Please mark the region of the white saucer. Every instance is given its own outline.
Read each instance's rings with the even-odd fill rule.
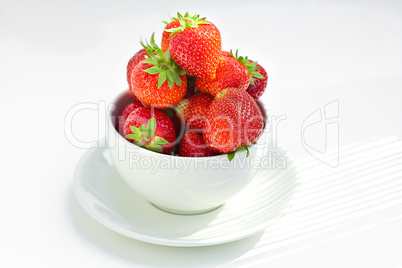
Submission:
[[[242,192],[214,211],[199,215],[175,215],[160,210],[149,203],[126,185],[108,159],[108,150],[104,148],[96,148],[88,151],[78,163],[75,173],[74,188],[76,196],[86,211],[94,218],[105,226],[123,235],[139,240],[156,244],[175,246],[203,246],[226,243],[244,238],[263,230],[281,217],[290,206],[290,202],[294,196],[298,183],[298,170],[295,166],[292,157],[281,148],[276,148],[270,151],[267,157],[267,167],[271,156],[271,165],[278,165],[278,159],[286,160],[286,168],[281,168],[261,169],[258,174],[253,180]]]

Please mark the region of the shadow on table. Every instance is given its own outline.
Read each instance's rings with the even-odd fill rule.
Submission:
[[[73,223],[78,233],[89,242],[108,253],[121,259],[145,266],[160,267],[216,267],[233,261],[254,247],[261,237],[263,232],[241,240],[224,244],[205,247],[175,247],[156,245],[132,239],[119,234],[103,226],[86,213],[77,200],[72,190],[69,196],[70,211]]]

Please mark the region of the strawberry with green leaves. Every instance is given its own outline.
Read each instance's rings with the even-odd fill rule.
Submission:
[[[177,18],[173,18],[171,23],[166,26],[164,31],[170,33],[169,36],[165,35],[163,36],[162,41],[163,46],[166,47],[165,43],[169,43],[169,50],[172,58],[182,69],[186,71],[188,75],[199,77],[206,79],[214,79],[215,77],[216,69],[219,63],[221,52],[222,43],[221,39],[221,35],[217,27],[212,23],[199,16],[200,15],[189,16],[187,12],[183,17],[179,12]]]
[[[127,140],[141,147],[157,152],[166,154],[170,152],[172,149],[176,139],[175,131],[172,122],[167,115],[160,111],[152,108],[141,107],[134,110],[128,117],[124,126],[124,135]]]
[[[258,100],[263,94],[264,93],[267,86],[268,76],[266,70],[259,64],[257,64],[256,67],[259,68],[255,71],[263,76],[261,77],[263,78],[254,78],[254,84],[250,84],[246,90],[254,99],[254,100]],[[254,61],[249,60],[251,64]]]
[[[179,118],[188,129],[193,130],[197,130],[202,131],[205,125],[206,115],[208,111],[210,105],[214,98],[210,94],[204,93],[198,93],[193,96],[187,99],[183,99],[176,107],[176,112]]]
[[[216,71],[216,77],[212,80],[197,78],[195,86],[200,91],[208,93],[214,96],[222,90],[228,87],[235,87],[244,90],[246,90],[250,84],[254,85],[254,77],[259,78],[264,78],[261,74],[257,72],[257,62],[249,62],[248,57],[238,56],[238,52],[237,49],[235,55],[226,51],[222,53],[221,59]]]
[[[171,18],[171,20],[169,23],[165,21],[163,21],[165,24],[166,25],[162,34],[161,47],[162,51],[164,52],[169,49],[170,40],[171,32],[165,31],[172,28],[176,28],[181,26],[179,19],[175,18]],[[186,12],[185,17],[188,17],[188,13],[187,14]],[[187,19],[185,19],[185,21],[190,21]]]
[[[174,106],[182,100],[186,92],[187,86],[187,81],[185,73],[171,58],[168,49],[164,54],[162,51],[155,43],[153,34],[150,41],[150,44],[141,43],[146,49],[148,55],[140,62],[135,66],[131,74],[131,89],[134,95],[143,105],[148,107],[150,106],[161,109],[169,108]]]
[[[206,118],[207,119],[203,134],[206,144],[215,151],[221,153],[229,153],[229,161],[233,158],[234,152],[254,143],[258,140],[262,133],[264,125],[264,120],[260,109],[254,100],[245,90],[237,88],[226,88],[217,94],[210,105]]]
[[[206,145],[202,135],[196,132],[192,131],[186,131],[184,135],[180,145],[179,156],[190,157],[204,157],[213,156],[217,154],[213,151]]]

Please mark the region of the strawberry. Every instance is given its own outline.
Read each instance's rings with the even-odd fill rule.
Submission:
[[[170,58],[169,49],[164,54],[162,51],[155,43],[153,34],[151,38],[150,44],[140,43],[146,48],[148,55],[145,59],[136,65],[131,74],[131,89],[138,100],[140,100],[144,106],[150,106],[161,109],[169,108],[174,106],[182,100],[186,92],[187,84],[186,76],[184,71],[180,69],[178,65]],[[155,51],[157,55],[152,52]]]
[[[255,78],[254,81],[254,85],[252,85],[250,84],[246,90],[254,99],[254,100],[258,100],[261,97],[265,90],[267,86],[268,76],[266,70],[259,64],[258,64],[255,66],[259,69],[255,70],[262,75],[262,78]],[[249,60],[251,64],[254,61]]]
[[[183,137],[184,133],[185,130],[184,125],[178,117],[174,107],[173,108],[169,108],[162,110],[161,111],[167,115],[170,119],[172,121],[176,136],[176,140],[172,150],[170,153],[172,155],[177,155],[182,137]]]
[[[134,55],[129,61],[127,65],[127,79],[129,87],[129,92],[130,96],[134,101],[137,100],[132,90],[131,89],[131,74],[135,66],[140,62],[144,60],[146,55],[147,55],[147,51],[145,49],[141,49],[136,53]]]
[[[162,35],[161,48],[164,53],[169,47],[170,42],[171,32],[165,30],[169,30],[169,29],[181,27],[181,23],[179,19],[175,17],[169,19],[171,20],[169,23],[165,21],[162,22],[165,23],[166,26],[165,27]],[[187,11],[183,17],[183,18],[185,22],[191,22],[192,19],[188,12]]]
[[[203,134],[206,144],[212,149],[217,152],[224,153],[231,153],[236,151],[257,141],[261,134],[264,126],[262,114],[258,106],[252,97],[244,90],[237,88],[226,88],[216,95],[209,108],[206,118],[206,123]],[[228,155],[230,161],[234,156],[234,154]]]
[[[176,137],[173,125],[168,116],[159,110],[153,108],[139,107],[132,112],[128,117],[124,126],[124,135],[127,140],[137,145],[145,148],[154,151],[166,154],[172,150]]]
[[[221,56],[226,57],[234,57],[231,52],[227,51],[222,51]]]
[[[175,131],[177,137],[179,137],[183,135],[182,130],[182,123],[180,119],[178,117],[176,112],[174,108],[169,108],[162,110],[171,120],[173,124]]]
[[[199,77],[206,79],[214,79],[217,67],[220,59],[222,42],[220,33],[217,27],[212,23],[205,20],[205,18],[201,18],[197,15],[191,17],[187,14],[183,17],[179,12],[177,20],[180,22],[180,26],[167,29],[164,31],[171,33],[169,36],[169,49],[172,59],[189,75]]]
[[[119,127],[119,132],[123,134],[124,130],[124,125],[128,117],[131,113],[131,112],[137,108],[142,107],[144,107],[140,101],[137,100],[132,103],[129,104],[124,108],[119,117],[119,122],[118,129]]]
[[[226,51],[222,53],[221,60],[217,68],[216,73],[216,77],[212,80],[197,78],[195,86],[200,91],[209,93],[215,96],[218,93],[222,90],[228,87],[235,87],[244,90],[246,90],[250,84],[254,84],[254,77],[262,78],[261,74],[256,72],[256,66],[257,62],[253,63],[249,63],[248,57],[238,56],[238,50],[234,56],[231,51],[230,53]]]
[[[216,155],[216,153],[214,152],[206,145],[204,140],[202,136],[198,133],[191,131],[187,131],[184,135],[182,141],[180,145],[179,156],[190,157],[206,157]]]
[[[134,93],[131,88],[131,82],[129,85],[129,90],[128,88],[130,98],[134,101],[138,101],[138,100],[134,94]]]
[[[161,47],[162,51],[165,52],[168,48],[169,50],[170,38],[171,33],[165,30],[169,30],[168,29],[180,27],[181,25],[180,21],[176,18],[171,18],[171,22],[168,22],[170,23],[164,21],[164,22],[166,25],[163,32],[162,36]],[[188,17],[188,13],[186,13],[184,17]],[[187,19],[186,21],[188,21]]]
[[[188,99],[183,99],[176,107],[176,112],[178,116],[188,129],[195,130],[201,130],[204,128],[206,115],[208,111],[210,105],[214,98],[210,95],[206,93],[199,93]]]
[[[134,55],[129,61],[127,65],[127,80],[130,85],[131,78],[131,74],[135,66],[140,62],[144,60],[145,60],[145,56],[147,55],[147,52],[145,48],[143,48],[134,54]]]

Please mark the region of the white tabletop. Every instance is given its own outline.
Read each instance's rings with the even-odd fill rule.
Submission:
[[[402,3],[395,1],[305,1],[301,2],[225,1],[205,1],[201,4],[178,1],[130,1],[68,1],[57,3],[53,1],[3,1],[0,5],[0,80],[2,160],[2,182],[0,192],[0,209],[2,216],[0,233],[1,267],[249,267],[402,267],[402,197],[402,126],[401,122],[402,108]],[[74,169],[87,148],[78,148],[71,140],[71,133],[88,147],[94,146],[105,134],[98,122],[102,119],[102,108],[126,87],[126,63],[139,48],[139,38],[149,38],[154,30],[159,41],[163,26],[161,22],[178,11],[200,14],[216,24],[222,34],[224,50],[235,49],[266,67],[269,77],[267,92],[262,99],[277,119],[277,140],[295,156],[301,168],[301,189],[291,211],[264,232],[239,241],[215,246],[188,248],[160,246],[134,240],[111,231],[94,220],[81,208],[72,191]],[[83,102],[93,106],[94,110],[87,109],[69,117]],[[65,126],[65,118],[72,120]]]

